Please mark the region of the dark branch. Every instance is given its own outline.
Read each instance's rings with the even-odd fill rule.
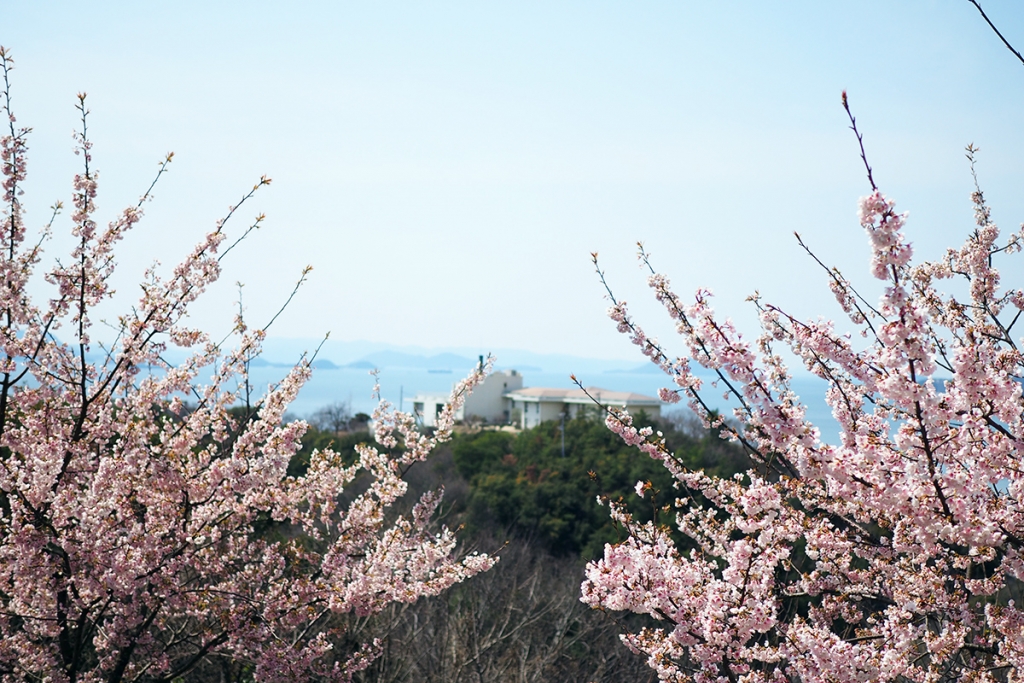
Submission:
[[[982,17],[989,26],[995,33],[1006,47],[1013,53],[1022,64],[1024,64],[1024,56],[1013,47],[1003,35],[989,18],[982,8],[978,0],[968,0],[971,4],[975,6]]]
[[[861,157],[866,169],[869,182],[873,191],[877,192],[878,188],[873,178],[872,171],[867,159],[862,136],[856,126],[856,121],[848,104],[848,99],[845,89],[842,93],[842,105],[850,120],[851,124],[851,128],[854,132],[857,138],[859,144]]]

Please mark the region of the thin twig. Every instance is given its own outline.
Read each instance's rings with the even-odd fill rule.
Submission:
[[[989,18],[982,8],[978,0],[968,0],[971,4],[975,6],[982,17],[1003,43],[1018,59],[1024,65],[1024,56],[1013,47],[993,23]]]
[[[861,157],[866,169],[869,182],[873,191],[877,191],[877,186],[873,178],[872,169],[867,160],[862,136],[856,126],[856,121],[848,104],[848,99],[845,89],[842,93],[842,105],[848,116],[851,122],[851,128],[854,132],[857,138],[859,144]]]
[[[300,278],[296,283],[291,293],[285,302],[263,329],[265,333],[284,311],[291,302],[298,291],[305,282],[312,269],[312,266],[306,266],[302,271]]]

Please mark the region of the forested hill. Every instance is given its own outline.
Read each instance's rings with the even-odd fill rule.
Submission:
[[[602,555],[604,544],[622,541],[621,531],[611,522],[607,508],[600,505],[598,499],[622,500],[643,521],[651,520],[658,509],[681,494],[671,487],[673,480],[662,465],[624,443],[599,420],[583,418],[567,422],[563,432],[559,422],[549,422],[517,434],[489,430],[459,436],[451,446],[457,472],[469,482],[467,520],[471,531],[527,540],[550,554],[591,560]],[[649,421],[641,412],[637,424],[651,423],[665,435],[671,449],[685,465],[727,476],[746,469],[743,454],[710,435],[694,435],[675,429],[671,423]],[[633,491],[638,481],[650,482],[651,488],[642,500]]]
[[[387,635],[385,652],[361,677],[360,681],[453,683],[502,680],[573,681],[655,681],[643,658],[629,652],[617,637],[623,630],[623,617],[589,609],[578,600],[584,563],[601,555],[605,544],[623,539],[598,497],[624,501],[640,519],[650,519],[679,494],[662,466],[620,440],[595,416],[565,422],[551,422],[517,433],[488,429],[458,433],[450,444],[407,473],[409,505],[424,491],[444,485],[445,496],[441,522],[452,528],[460,527],[464,547],[498,553],[502,560],[493,569],[437,597],[388,609],[378,616],[353,623],[360,634]],[[650,420],[639,415],[638,424],[653,424],[684,464],[726,477],[748,467],[742,452],[692,423]],[[369,432],[335,434],[311,428],[303,439],[304,447],[293,463],[295,473],[300,472],[313,449],[332,444],[337,451],[350,454],[355,443],[371,439]],[[638,480],[652,485],[642,500],[633,492]],[[646,623],[641,616],[625,617],[630,626]],[[670,524],[672,512],[659,520]]]

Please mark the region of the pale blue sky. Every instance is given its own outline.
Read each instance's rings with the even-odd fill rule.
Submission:
[[[171,173],[160,183],[141,229],[123,244],[121,292],[134,297],[133,281],[155,257],[169,268],[262,173],[275,181],[239,218],[267,212],[267,227],[232,255],[221,286],[195,310],[197,322],[217,334],[230,329],[235,280],[243,280],[252,323],[269,320],[306,263],[315,267],[308,284],[275,326],[278,335],[405,343],[428,347],[509,347],[611,358],[636,357],[604,316],[605,305],[587,254],[598,249],[617,289],[647,317],[656,317],[633,257],[635,241],[642,238],[682,292],[706,285],[718,294],[717,308],[740,320],[754,320],[745,296],[755,290],[799,313],[836,315],[824,282],[790,236],[798,229],[825,260],[866,281],[866,240],[856,222],[856,200],[869,189],[838,96],[847,88],[881,187],[912,215],[907,230],[920,251],[933,256],[971,229],[970,177],[962,150],[971,141],[981,148],[979,173],[1000,224],[1011,229],[1024,220],[1023,66],[1002,46],[966,0],[731,2],[534,3],[24,2],[0,0],[0,41],[15,55],[14,104],[21,123],[34,127],[27,200],[32,224],[43,223],[46,205],[68,194],[77,159],[70,153],[76,91],[88,90],[104,219],[142,192],[165,151],[177,152]],[[987,0],[983,6],[1011,40],[1024,50],[1024,7],[1016,0]]]

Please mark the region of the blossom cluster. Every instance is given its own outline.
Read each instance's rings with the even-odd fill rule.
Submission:
[[[664,463],[677,480],[673,524],[687,541],[677,547],[670,528],[638,523],[618,506],[611,513],[630,532],[626,542],[606,546],[604,557],[588,565],[582,600],[595,607],[650,615],[651,626],[622,637],[666,681],[706,683],[726,681],[1024,681],[1024,606],[1019,597],[1024,578],[1024,342],[1013,328],[1024,316],[1024,291],[1002,288],[996,260],[1020,251],[1024,230],[1002,242],[980,189],[972,194],[977,225],[963,245],[936,261],[917,262],[894,202],[876,190],[860,202],[860,221],[869,238],[871,275],[881,284],[880,301],[870,304],[836,269],[826,269],[832,291],[863,343],[826,320],[802,321],[755,298],[762,334],[751,343],[710,308],[710,293],[700,289],[690,304],[674,293],[666,277],[654,271],[641,245],[640,258],[655,296],[674,321],[687,352],[676,359],[648,336],[609,289],[611,319],[673,382],[660,394],[665,401],[684,399],[707,423],[748,451],[752,469],[727,481],[687,469],[653,432],[635,429],[628,414],[610,409],[606,423],[627,442]],[[825,442],[792,388],[792,374],[777,348],[786,348],[810,371],[828,383],[827,401],[840,430],[837,443]],[[727,422],[710,410],[690,363],[709,369],[739,407]],[[968,283],[961,289],[940,286],[955,277]]]
[[[457,552],[455,535],[434,520],[441,493],[428,493],[404,516],[389,510],[407,490],[401,475],[450,435],[454,412],[490,367],[479,367],[457,388],[434,436],[418,433],[411,417],[382,402],[374,414],[375,432],[355,455],[327,449],[313,453],[307,473],[291,477],[288,469],[307,425],[302,421],[284,422],[284,412],[311,373],[310,359],[304,359],[262,398],[250,404],[247,371],[266,334],[236,319],[237,348],[230,350],[185,323],[188,306],[219,277],[228,218],[269,179],[263,178],[166,278],[149,269],[136,304],[118,320],[116,341],[108,347],[92,340],[93,310],[111,297],[115,244],[140,221],[149,193],[104,228],[95,219],[97,180],[87,137],[85,95],[78,96],[83,128],[75,138],[84,169],[74,178],[71,222],[75,243],[71,257],[42,274],[54,289],[51,299],[35,304],[29,288],[49,226],[39,242],[27,239],[21,198],[26,177],[27,129],[18,128],[10,106],[10,55],[0,47],[6,130],[0,137],[3,207],[0,217],[0,557],[0,681],[172,681],[212,662],[237,662],[261,681],[344,681],[371,662],[379,643],[363,643],[346,631],[344,614],[372,615],[390,604],[432,595],[493,565],[492,557]],[[190,349],[189,360],[172,366],[162,359],[169,345]]]

